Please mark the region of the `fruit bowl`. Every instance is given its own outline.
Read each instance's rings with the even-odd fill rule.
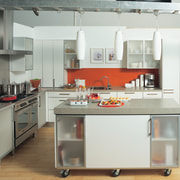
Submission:
[[[99,104],[98,102],[98,106],[103,107],[120,107],[124,105],[124,102],[123,102],[119,100],[113,100],[109,99],[111,100],[102,100]]]
[[[89,97],[88,96],[89,101],[94,103],[101,102],[101,97],[97,94],[99,93],[91,93]]]

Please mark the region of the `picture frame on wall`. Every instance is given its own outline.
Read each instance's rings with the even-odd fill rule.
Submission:
[[[112,63],[117,63],[116,56],[115,58],[115,53],[113,48],[106,48],[106,63],[109,63],[107,64]]]
[[[100,64],[104,63],[104,49],[102,48],[91,48],[91,63]]]

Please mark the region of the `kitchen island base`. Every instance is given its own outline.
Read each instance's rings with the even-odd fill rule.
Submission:
[[[145,169],[149,168],[154,169],[163,169],[163,175],[168,176],[171,174],[171,168],[179,167],[179,115],[88,115],[66,114],[61,115],[57,113],[56,117],[55,130],[56,135],[55,146],[56,151],[55,156],[55,164],[56,168],[61,169],[61,175],[66,178],[69,174],[71,169],[112,169],[112,176],[117,177],[120,173],[122,169]]]
[[[66,177],[70,175],[70,169],[61,169],[60,172],[61,176],[65,178]],[[120,175],[121,171],[121,169],[113,169],[112,172],[112,177],[116,177]],[[162,173],[164,176],[168,176],[171,175],[172,169],[164,169],[163,168]]]

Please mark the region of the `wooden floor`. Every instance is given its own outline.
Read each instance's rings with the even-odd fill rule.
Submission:
[[[10,155],[6,156],[2,161],[0,168],[0,180],[56,180],[62,178],[60,175],[60,170],[55,169],[54,164],[54,130],[52,126],[47,126],[40,129],[37,134],[36,138],[31,137],[20,146],[17,148],[14,156]],[[117,177],[111,177],[112,174],[110,170],[71,170],[70,175],[65,179],[70,180],[107,180],[111,179],[130,180],[162,180],[166,179],[171,180],[180,180],[180,168],[173,169],[173,170],[171,175],[167,177],[163,176],[161,170],[122,170],[121,174]]]

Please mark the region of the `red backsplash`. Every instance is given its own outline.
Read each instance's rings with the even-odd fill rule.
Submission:
[[[101,77],[106,76],[108,76],[110,85],[113,86],[123,86],[126,84],[124,83],[128,83],[133,80],[140,77],[139,76],[140,74],[151,73],[155,75],[155,81],[156,87],[158,87],[159,81],[159,74],[158,69],[135,69],[117,68],[83,68],[85,69],[73,70],[68,70],[68,83],[74,83],[74,79],[78,79],[77,78],[81,79],[85,79],[86,83],[86,86],[98,86],[107,85],[107,80],[103,78],[103,82],[100,81]]]

